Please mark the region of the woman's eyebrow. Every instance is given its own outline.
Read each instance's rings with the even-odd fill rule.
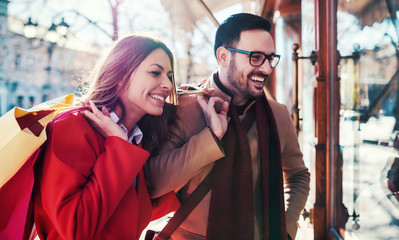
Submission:
[[[162,66],[158,64],[155,63],[150,65],[151,66],[156,66],[162,69],[163,70],[164,70],[163,66]]]
[[[163,66],[159,64],[155,63],[150,65],[151,66],[156,66],[162,70],[165,70]],[[168,71],[168,73],[172,73],[173,75],[173,70],[169,70],[171,71]]]

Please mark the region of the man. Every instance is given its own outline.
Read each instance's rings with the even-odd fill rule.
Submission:
[[[274,42],[269,32],[271,25],[266,19],[250,14],[243,13],[230,16],[217,30],[214,48],[219,67],[204,85],[204,88],[214,89],[207,103],[203,97],[185,93],[179,97],[178,121],[171,130],[172,134],[170,141],[165,144],[160,154],[149,160],[149,172],[148,177],[151,185],[150,193],[154,198],[175,189],[181,202],[185,201],[207,175],[213,170],[212,189],[192,211],[172,236],[172,239],[295,239],[299,214],[305,205],[309,191],[309,173],[304,164],[293,124],[286,107],[266,97],[263,87],[280,57],[274,53]],[[227,106],[225,102],[229,102],[228,115],[229,125],[226,133],[226,117]],[[222,140],[221,147],[218,140]]]

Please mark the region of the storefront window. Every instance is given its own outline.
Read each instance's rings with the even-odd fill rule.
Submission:
[[[399,129],[398,123],[399,117],[399,97],[398,38],[394,25],[389,17],[389,13],[384,1],[378,1],[385,4],[376,6],[371,9],[361,5],[360,1],[342,1],[339,4],[337,37],[338,41],[338,50],[342,58],[339,63],[339,73],[341,84],[340,141],[343,159],[343,203],[347,208],[350,216],[346,225],[346,235],[355,239],[396,239],[399,235],[399,202],[395,190],[397,186],[399,173],[395,166],[399,165],[398,152],[394,147],[395,139]],[[352,2],[357,2],[356,9]]]

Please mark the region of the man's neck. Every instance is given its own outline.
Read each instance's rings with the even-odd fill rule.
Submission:
[[[241,106],[245,105],[248,101],[248,98],[247,98],[243,96],[235,95],[232,102],[234,106]]]

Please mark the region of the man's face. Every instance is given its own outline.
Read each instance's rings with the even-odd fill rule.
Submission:
[[[270,63],[266,58],[265,62],[261,66],[255,67],[250,64],[249,55],[235,52],[231,52],[231,57],[227,72],[227,76],[231,90],[235,96],[236,99],[244,99],[258,97],[263,94],[263,87],[269,75],[271,74],[272,70]],[[240,39],[236,46],[232,46],[234,48],[251,52],[256,51],[262,52],[266,54],[270,54],[274,52],[274,43],[270,33],[264,30],[247,30],[242,32],[241,31]]]

